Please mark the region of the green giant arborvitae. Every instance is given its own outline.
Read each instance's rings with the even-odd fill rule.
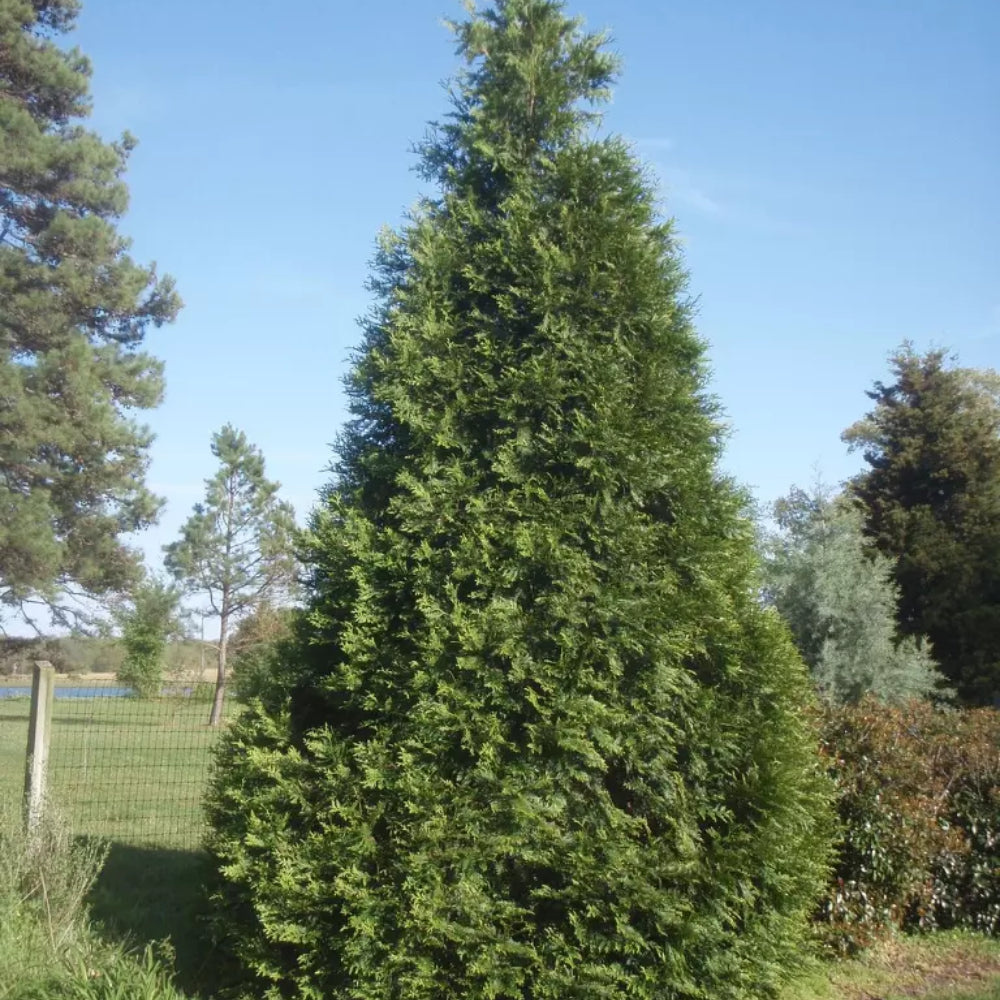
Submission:
[[[718,473],[720,426],[706,387],[703,346],[694,332],[672,227],[659,221],[649,183],[621,140],[594,138],[588,106],[607,95],[614,61],[551,0],[500,0],[456,29],[469,68],[456,86],[453,116],[426,143],[422,164],[440,189],[399,234],[384,238],[372,283],[378,299],[351,382],[355,419],[342,440],[337,475],[313,521],[311,602],[296,645],[284,652],[273,686],[236,725],[222,752],[210,806],[224,920],[245,965],[279,997],[384,998],[750,997],[768,991],[796,946],[823,869],[823,793],[798,708],[806,696],[806,675],[780,624],[756,603],[751,529],[740,493]]]

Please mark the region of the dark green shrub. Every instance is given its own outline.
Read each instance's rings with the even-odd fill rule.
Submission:
[[[660,221],[644,175],[621,140],[592,138],[586,103],[605,92],[614,64],[551,0],[502,0],[457,30],[470,70],[458,83],[454,115],[424,150],[424,168],[442,187],[399,236],[384,239],[372,285],[380,296],[351,385],[356,419],[342,441],[337,475],[312,523],[310,604],[300,639],[223,742],[211,799],[212,849],[220,865],[219,925],[269,997],[383,1000],[760,997],[773,990],[801,943],[825,873],[824,790],[811,733],[800,712],[810,689],[803,667],[777,617],[757,604],[752,530],[743,496],[718,472],[721,421],[707,394],[703,347],[694,330],[672,228]]]
[[[943,851],[934,860],[933,873],[935,884],[935,915],[938,926],[967,928],[994,935],[1000,933],[1000,713],[991,709],[963,710],[960,724],[949,730],[940,759],[940,766],[948,780],[948,811],[946,822],[961,832],[963,850]]]
[[[856,706],[825,707],[822,718],[822,746],[838,791],[838,809],[843,829],[834,883],[821,910],[820,923],[829,942],[842,952],[860,949],[891,928],[965,927],[995,934],[1000,922],[1000,714],[989,709],[956,711],[916,701],[895,709],[870,700]]]
[[[36,661],[48,661],[58,673],[71,673],[78,669],[77,665],[67,653],[64,641],[57,637],[35,636],[29,637],[8,636],[0,638],[0,676],[13,674],[20,675],[30,674]]]

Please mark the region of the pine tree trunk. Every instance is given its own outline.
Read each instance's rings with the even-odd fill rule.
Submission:
[[[225,695],[226,679],[227,646],[228,638],[228,615],[223,615],[221,619],[217,661],[218,666],[215,690],[209,723],[213,728],[220,724]]]

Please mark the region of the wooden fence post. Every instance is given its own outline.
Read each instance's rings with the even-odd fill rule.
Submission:
[[[29,833],[34,832],[41,821],[45,802],[47,769],[49,753],[55,672],[50,662],[41,660],[34,663],[29,721],[24,791],[25,822]]]

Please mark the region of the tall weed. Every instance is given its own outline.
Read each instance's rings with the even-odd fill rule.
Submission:
[[[17,810],[0,805],[0,1000],[183,1000],[183,996],[172,987],[167,969],[169,955],[159,954],[148,946],[138,957],[101,939],[90,923],[86,900],[107,856],[106,844],[74,837],[54,806],[48,805],[37,828],[28,834]]]

